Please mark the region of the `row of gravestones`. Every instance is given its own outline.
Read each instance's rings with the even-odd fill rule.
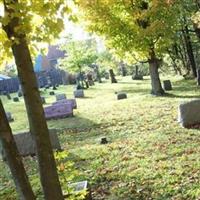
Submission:
[[[77,108],[76,107],[76,101],[71,99],[72,100],[66,100],[66,102],[63,102],[61,100],[65,100],[66,99],[66,95],[64,94],[57,94],[56,96],[56,100],[57,102],[61,102],[63,103],[59,103],[61,104],[54,103],[53,109],[52,107],[48,108],[44,108],[46,109],[47,116],[46,119],[60,118],[61,117],[73,116],[73,109]],[[74,93],[74,97],[76,98],[80,98],[84,97],[84,91],[82,90],[75,90]],[[14,121],[14,120],[11,113],[9,112],[6,113],[8,121],[10,122]],[[14,97],[13,100],[15,102],[19,102],[19,97],[23,96],[23,94],[18,92],[18,97]],[[45,97],[40,96],[42,97],[41,98],[42,104],[45,104],[46,102]],[[50,90],[49,95],[55,95],[55,92]],[[67,104],[71,104],[74,106],[67,106]],[[50,114],[54,112],[56,114]],[[55,111],[52,110],[56,109],[55,110]]]
[[[163,86],[164,90],[168,91],[172,90],[172,85],[170,80],[167,80],[163,81]],[[116,92],[117,96],[117,100],[127,99],[127,94],[124,92],[118,92],[120,93]]]
[[[73,116],[73,109],[76,109],[77,107],[76,99],[67,99],[66,95],[64,94],[56,94],[56,102],[55,102],[50,106],[44,108],[45,116],[46,119],[56,119],[65,117],[69,117]],[[32,134],[29,132],[25,132],[27,133],[23,133],[14,135],[14,139],[16,143],[19,152],[21,156],[35,156],[36,154],[36,147],[35,142],[32,137]],[[80,192],[78,191],[86,190],[87,192],[87,196],[86,194],[85,200],[92,200],[91,192],[87,181],[80,181],[82,182],[77,182],[69,185],[69,187],[73,188],[75,192]],[[61,146],[57,135],[56,130],[50,130],[49,132],[50,136],[50,140],[52,145],[52,148],[56,150],[61,151]],[[74,91],[74,97],[76,98],[80,98],[84,97],[84,91],[79,89]],[[9,122],[13,121],[14,120],[10,112],[7,112],[6,115]],[[4,160],[6,160],[5,154],[1,145],[0,146],[0,151]],[[45,98],[46,97],[41,97],[41,100],[44,105],[46,103]],[[52,90],[49,94],[51,95],[55,95],[55,94]]]

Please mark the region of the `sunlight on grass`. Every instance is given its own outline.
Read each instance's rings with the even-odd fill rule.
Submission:
[[[85,179],[88,179],[91,185],[94,199],[98,200],[105,199],[113,200],[148,199],[157,199],[161,200],[172,199],[176,200],[189,199],[191,200],[196,199],[200,196],[200,162],[199,158],[200,150],[200,143],[199,130],[190,130],[181,128],[177,121],[177,109],[180,102],[200,97],[200,90],[196,85],[194,81],[185,81],[178,77],[171,78],[174,90],[170,92],[166,97],[154,97],[149,94],[150,85],[150,81],[146,76],[144,81],[132,81],[130,77],[120,78],[118,85],[107,82],[96,85],[85,91],[86,98],[81,99],[77,99],[78,109],[74,111],[75,117],[58,120],[52,120],[48,122],[49,128],[54,128],[61,129],[59,136],[63,148],[70,152],[70,158],[76,163],[76,167],[82,172]],[[15,119],[11,126],[15,133],[29,129],[22,98],[19,103],[9,102],[3,97],[4,105],[7,111],[12,112]],[[2,194],[10,177],[2,162],[0,164],[0,169],[4,171],[0,176],[0,193]],[[61,86],[56,93],[66,93],[68,98],[72,98],[73,86]],[[129,99],[117,101],[115,92],[122,91],[126,91]],[[101,137],[106,137],[110,142],[106,145],[100,145],[99,141]],[[48,96],[46,91],[43,95],[47,97],[48,104],[55,101],[55,97]],[[169,77],[161,77],[165,79]],[[9,190],[11,193],[12,187]]]

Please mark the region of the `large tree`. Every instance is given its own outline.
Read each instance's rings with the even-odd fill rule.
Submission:
[[[166,47],[170,45],[172,36],[174,35],[178,18],[177,5],[174,1],[160,0],[151,0],[147,1],[143,0],[122,0],[118,1],[110,0],[100,0],[96,1],[88,0],[84,1],[78,0],[77,5],[82,12],[81,19],[88,21],[85,24],[88,30],[94,32],[99,35],[103,36],[109,47],[114,48],[117,54],[123,58],[126,54],[134,55],[136,51],[141,60],[147,59],[149,63],[150,77],[151,75],[152,94],[157,95],[162,95],[164,92],[161,85],[158,70],[161,63],[162,54],[166,51]]]
[[[64,0],[47,1],[43,0],[38,1],[38,0],[31,1],[27,0],[5,0],[0,2],[1,6],[5,7],[0,20],[1,25],[0,28],[0,36],[1,56],[5,55],[13,55],[16,63],[19,78],[22,88],[29,122],[30,130],[36,143],[38,161],[41,181],[45,197],[45,199],[50,199],[59,200],[63,199],[62,191],[60,185],[57,173],[56,166],[51,146],[47,124],[45,118],[40,95],[38,88],[36,77],[33,70],[33,65],[30,52],[29,47],[33,47],[36,42],[48,41],[58,36],[64,26],[62,19],[63,14],[66,10],[66,1]]]
[[[61,67],[69,71],[73,72],[77,72],[82,73],[85,67],[87,68],[91,66],[94,62],[95,63],[98,57],[96,40],[93,38],[89,38],[85,40],[74,40],[70,37],[69,36],[66,40],[66,42],[62,45],[62,49],[65,51],[66,51],[67,56],[63,59],[61,59],[59,63]]]
[[[3,156],[6,161],[9,165],[16,187],[16,188],[21,199],[25,200],[27,199],[32,200],[36,199],[33,192],[29,181],[23,165],[22,159],[19,155],[16,144],[13,137],[11,127],[10,129],[9,123],[7,119],[5,110],[4,109],[2,103],[0,99],[0,141],[2,146],[4,150],[3,152]]]

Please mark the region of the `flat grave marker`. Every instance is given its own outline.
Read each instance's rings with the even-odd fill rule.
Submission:
[[[121,92],[117,93],[117,100],[127,99],[127,94],[124,92]]]

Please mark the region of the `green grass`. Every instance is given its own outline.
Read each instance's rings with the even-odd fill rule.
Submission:
[[[81,99],[77,99],[78,109],[74,111],[75,117],[58,120],[53,120],[48,122],[49,128],[55,128],[62,129],[59,136],[63,148],[70,153],[70,157],[82,174],[79,179],[85,178],[90,182],[94,199],[99,200],[103,199],[114,200],[144,200],[148,199],[165,200],[193,200],[200,198],[200,130],[183,129],[177,122],[177,109],[180,102],[189,100],[200,97],[200,90],[193,80],[183,80],[179,77],[169,77],[172,81],[174,90],[164,97],[154,97],[149,94],[150,86],[150,82],[147,78],[142,81],[132,81],[130,77],[125,78],[119,78],[119,83],[113,84],[106,82],[102,84],[98,84],[85,91],[86,98]],[[22,99],[19,103],[8,102],[5,98],[3,99],[6,110],[12,112],[16,121],[10,124],[15,133],[28,129],[27,119]],[[0,174],[0,194],[5,190],[4,199],[6,199],[6,194],[12,192],[8,184],[12,185],[11,179],[8,170],[2,162],[0,162],[0,170],[4,172]],[[126,91],[129,99],[117,101],[115,91]],[[70,99],[73,89],[71,86],[62,86],[57,93],[65,92]],[[110,142],[106,145],[100,145],[99,141],[101,137],[107,137]],[[54,97],[48,97],[47,101],[49,104],[55,100]],[[25,162],[31,172],[32,165]],[[46,92],[44,96],[48,96]]]

